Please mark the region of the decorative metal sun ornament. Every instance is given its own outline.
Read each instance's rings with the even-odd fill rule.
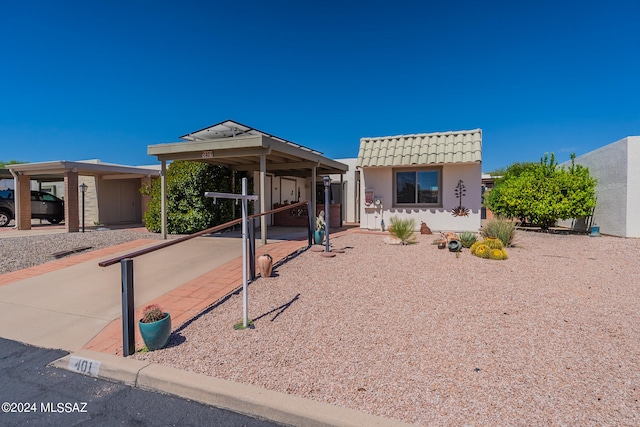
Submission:
[[[466,195],[466,191],[465,186],[462,180],[459,180],[456,186],[455,191],[455,195],[459,200],[459,206],[451,210],[452,215],[456,217],[459,216],[467,216],[471,210],[462,205],[462,197]]]

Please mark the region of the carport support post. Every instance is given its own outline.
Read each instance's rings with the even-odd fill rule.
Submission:
[[[260,187],[259,192],[260,214],[264,213],[266,210],[265,188],[266,178],[266,155],[263,150],[260,154],[260,178],[259,183]],[[262,214],[260,218],[261,224],[261,242],[263,245],[267,244],[267,229],[266,216]],[[243,186],[243,195],[246,195],[245,191]]]
[[[122,314],[123,336],[123,356],[127,357],[135,352],[134,310],[133,277],[133,260],[129,258],[121,261],[122,293]]]
[[[330,252],[329,236],[330,222],[330,217],[329,213],[330,209],[330,195],[329,197],[330,190],[330,186],[331,180],[329,176],[325,176],[323,180],[324,183],[325,201],[325,252]]]
[[[160,176],[161,186],[161,231],[162,239],[167,239],[167,228],[166,195],[166,160],[161,160],[161,172]]]

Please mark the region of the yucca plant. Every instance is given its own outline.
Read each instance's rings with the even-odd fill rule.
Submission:
[[[391,225],[389,229],[390,234],[396,237],[401,241],[403,245],[413,244],[416,243],[415,230],[415,221],[413,218],[401,219],[395,216],[390,219]]]
[[[500,240],[504,247],[510,247],[514,240],[516,235],[515,224],[509,220],[497,218],[488,221],[482,229],[481,232],[482,237],[487,238],[496,238]]]

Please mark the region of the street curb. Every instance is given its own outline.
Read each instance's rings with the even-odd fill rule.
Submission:
[[[206,404],[263,419],[294,426],[328,426],[351,427],[369,426],[390,427],[410,425],[404,423],[325,403],[315,401],[250,385],[243,384],[156,364],[88,350],[81,350],[51,362],[49,366],[79,372],[69,367],[70,358],[75,357],[101,363],[97,377],[126,384],[137,388],[170,394]]]

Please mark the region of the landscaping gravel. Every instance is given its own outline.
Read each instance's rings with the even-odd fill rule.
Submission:
[[[347,248],[332,259],[310,250],[274,269],[274,277],[258,279],[249,286],[249,313],[254,322],[254,329],[236,330],[232,326],[242,318],[242,295],[235,295],[173,333],[169,348],[132,357],[191,371],[317,400],[419,425],[640,425],[640,268],[640,239],[519,232],[518,247],[508,248],[509,260],[499,261],[476,258],[466,250],[458,256],[431,244],[435,236],[420,235],[416,246],[388,246],[380,235],[352,233],[331,240],[335,248]]]
[[[0,274],[18,270],[42,264],[56,259],[52,254],[77,248],[90,246],[91,248],[82,252],[94,250],[140,239],[160,239],[160,234],[126,230],[108,230],[96,231],[92,230],[84,233],[68,233],[0,238]]]

